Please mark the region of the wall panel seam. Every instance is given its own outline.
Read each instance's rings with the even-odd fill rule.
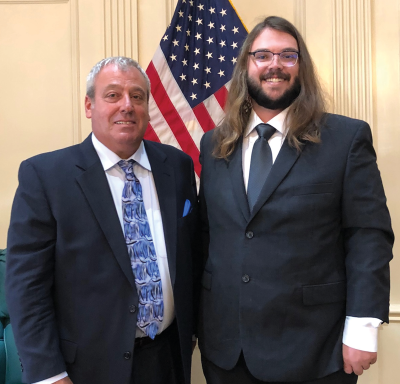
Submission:
[[[79,9],[78,0],[71,0],[70,6],[71,20],[71,74],[72,88],[71,86],[72,94],[72,105],[73,145],[82,142],[81,119],[81,108],[80,85],[80,64],[79,37],[80,39],[79,30]]]

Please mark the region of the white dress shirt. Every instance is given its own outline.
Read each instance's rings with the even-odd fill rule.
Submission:
[[[274,135],[270,138],[268,142],[270,146],[274,163],[278,155],[286,136],[285,120],[288,109],[285,109],[271,120],[266,122],[263,122],[254,111],[252,111],[243,138],[242,157],[243,175],[246,192],[247,192],[251,158],[253,147],[255,142],[259,137],[255,128],[259,123],[267,123],[276,129]],[[383,322],[379,319],[373,318],[361,318],[346,316],[343,337],[343,343],[350,347],[364,351],[377,352],[378,336],[378,331],[379,325]]]
[[[140,182],[142,187],[144,204],[155,249],[162,283],[164,306],[164,316],[159,328],[158,333],[160,333],[170,325],[173,321],[175,316],[174,309],[174,303],[172,287],[170,276],[161,214],[158,197],[151,169],[143,141],[137,150],[128,160],[132,159],[136,162],[133,166],[135,176]],[[121,168],[116,164],[122,159],[105,146],[92,133],[92,142],[101,162],[106,175],[115,206],[121,226],[121,230],[124,232],[122,206],[122,194],[125,182],[125,174]],[[67,376],[66,371],[56,376],[33,384],[51,384]],[[136,337],[142,337],[146,335],[137,327]]]

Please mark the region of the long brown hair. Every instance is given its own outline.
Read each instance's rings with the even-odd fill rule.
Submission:
[[[290,106],[286,117],[287,137],[290,145],[301,151],[302,141],[310,141],[316,143],[320,141],[320,130],[322,123],[322,119],[326,111],[324,95],[317,77],[312,60],[303,39],[297,29],[289,22],[281,17],[271,16],[256,25],[248,35],[242,46],[233,74],[226,106],[226,115],[221,125],[214,129],[215,148],[213,153],[215,157],[227,159],[234,149],[237,142],[242,136],[247,125],[252,108],[247,89],[247,76],[248,54],[254,41],[264,29],[269,28],[290,34],[296,39],[299,50],[299,78],[301,86],[301,90],[299,95]]]

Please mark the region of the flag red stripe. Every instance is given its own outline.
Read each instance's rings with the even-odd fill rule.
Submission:
[[[214,128],[215,124],[205,106],[202,102],[195,107],[194,106],[193,111],[204,132],[206,132]]]
[[[158,142],[160,142],[160,140],[156,133],[155,133],[154,129],[150,123],[149,122],[144,136],[144,138],[147,140]]]
[[[177,112],[168,95],[164,87],[152,61],[147,68],[146,72],[150,79],[151,83],[151,93],[161,113],[171,129],[183,151],[192,157],[195,170],[198,175],[200,174],[201,168],[199,161],[199,151],[188,131],[178,112]]]
[[[228,91],[226,87],[224,86],[222,86],[214,95],[223,110],[224,110],[226,102],[228,95]]]

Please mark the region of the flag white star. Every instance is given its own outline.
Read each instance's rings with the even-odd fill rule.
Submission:
[[[236,27],[235,27],[231,30],[235,33],[233,34],[239,33],[239,29]]]
[[[193,0],[189,1],[190,6],[193,6],[193,1],[191,1]]]
[[[192,21],[192,15],[188,15],[189,22],[190,21]]]
[[[233,57],[235,58],[232,58],[231,62],[232,60],[232,64],[236,64],[237,62],[237,58]]]
[[[233,43],[232,45],[231,45],[233,49],[238,48],[238,43],[234,42]]]
[[[204,70],[207,74],[211,73],[211,68],[210,67],[206,67]]]
[[[178,57],[176,55],[172,54],[170,57],[172,61],[176,61],[176,57]]]
[[[180,32],[182,27],[178,25],[176,27],[177,32]]]
[[[183,17],[184,16],[184,12],[182,11],[177,12],[179,13],[179,17]]]
[[[221,25],[220,29],[222,30],[220,31],[225,31],[226,29],[225,25]]]
[[[214,25],[216,23],[212,23],[210,20],[210,23],[208,25],[210,29],[215,28]]]
[[[200,25],[204,24],[202,22],[203,20],[199,18],[195,21],[198,25],[202,24]]]
[[[196,62],[193,66],[193,68],[196,69],[194,70],[199,69],[199,64],[197,63]]]
[[[192,95],[190,97],[193,99],[191,100],[197,99],[197,94],[192,93]]]
[[[220,12],[223,18],[223,16],[226,16],[227,12],[226,14],[226,10],[222,9],[222,11]]]
[[[222,41],[218,44],[221,45],[221,48],[225,46],[226,46],[226,42],[222,40],[220,40]]]
[[[215,13],[215,8],[210,8],[209,11],[212,15],[213,14]]]
[[[220,55],[220,57],[218,59],[221,61],[219,62],[225,61],[225,56]]]
[[[186,79],[186,75],[182,74],[181,73],[180,79],[181,77],[181,81],[187,80]]]
[[[207,40],[207,41],[209,44],[213,43],[213,38],[209,37]]]
[[[163,41],[169,40],[168,39],[168,35],[166,35],[163,37]]]
[[[174,47],[175,46],[179,46],[179,42],[175,39],[173,42]]]
[[[210,52],[209,51],[206,55],[208,59],[212,58],[212,53]]]
[[[196,36],[195,36],[197,40],[201,39],[202,38],[200,33],[197,33]]]
[[[182,3],[186,3],[186,0],[182,0]]]
[[[225,72],[221,70],[217,73],[221,76],[219,77],[225,76],[224,73]]]
[[[189,29],[186,31],[188,37],[189,35],[190,37],[191,31]]]
[[[187,66],[187,60],[185,59],[182,61],[183,65],[183,66]]]
[[[200,54],[200,48],[196,48],[194,51],[195,55]]]
[[[186,51],[189,51],[189,45],[187,44],[184,46]]]
[[[211,83],[207,82],[203,85],[207,88],[206,89],[210,88],[210,84]]]
[[[194,79],[191,81],[193,85],[198,84],[198,83],[197,79]]]
[[[199,10],[204,10],[204,5],[200,4],[198,6]]]

